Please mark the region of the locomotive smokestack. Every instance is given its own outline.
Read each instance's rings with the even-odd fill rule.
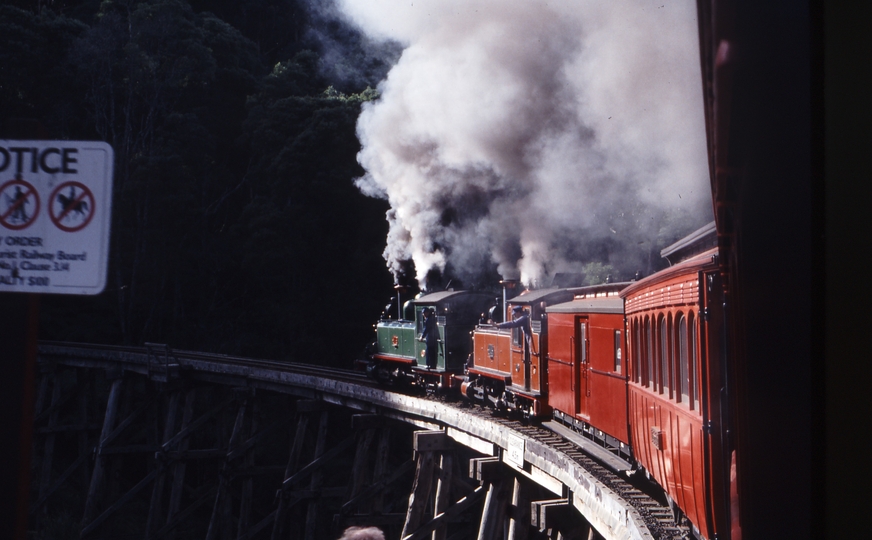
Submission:
[[[398,284],[393,287],[395,288],[397,295],[397,315],[398,313],[397,320],[399,321],[403,319],[402,314],[402,310],[401,293],[407,292],[408,287]]]
[[[502,301],[502,305],[501,322],[506,322],[506,317],[505,312],[507,304],[507,300],[512,298],[516,295],[515,290],[520,283],[518,280],[503,280],[499,282],[502,286],[503,294]]]

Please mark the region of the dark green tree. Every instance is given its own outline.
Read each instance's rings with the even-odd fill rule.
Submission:
[[[152,2],[104,2],[98,21],[77,43],[71,56],[86,87],[85,97],[96,134],[114,147],[116,153],[112,264],[120,334],[125,343],[138,343],[152,336],[174,337],[174,330],[190,325],[179,321],[194,321],[194,329],[206,326],[215,306],[198,293],[196,284],[216,283],[212,274],[221,268],[210,263],[215,241],[211,233],[219,216],[220,202],[238,181],[236,177],[245,158],[234,157],[232,140],[237,136],[246,96],[254,90],[260,65],[253,44],[230,26],[210,14],[197,15],[181,0],[161,0]],[[203,333],[186,328],[180,333],[195,344]]]
[[[0,111],[3,117],[34,118],[43,123],[54,138],[102,139],[115,149],[115,175],[109,282],[104,293],[95,297],[48,297],[43,303],[43,338],[116,343],[164,342],[179,348],[324,362],[325,355],[345,364],[365,346],[391,284],[380,255],[386,231],[385,202],[363,197],[352,183],[363,172],[355,160],[359,147],[354,128],[363,102],[378,98],[372,89],[346,94],[333,89],[325,76],[325,55],[302,47],[308,18],[293,0],[262,0],[203,2],[180,0],[83,0],[0,7],[0,27],[7,39],[0,44]]]
[[[262,318],[252,330],[268,325],[276,336],[283,336],[273,354],[304,360],[328,352],[328,347],[344,347],[343,357],[349,359],[370,337],[372,321],[377,314],[390,281],[379,252],[386,231],[384,203],[363,197],[349,180],[364,173],[354,158],[360,147],[353,130],[362,103],[377,96],[372,90],[348,96],[330,89],[311,96],[311,83],[317,79],[314,53],[302,52],[289,61],[278,64],[264,82],[262,91],[250,99],[245,138],[251,149],[254,198],[246,208],[245,218],[238,229],[246,271],[255,273],[258,277],[249,281],[255,286],[264,288],[251,296],[261,303],[250,311]],[[332,328],[326,334],[323,327],[326,323]],[[336,341],[336,334],[348,339]]]
[[[46,11],[41,14],[11,6],[0,5],[0,98],[0,118],[8,121],[15,118],[39,119],[45,128],[58,137],[70,136],[80,128],[83,109],[81,101],[78,97],[75,73],[67,61],[69,49],[75,40],[88,29],[85,25],[75,20]]]

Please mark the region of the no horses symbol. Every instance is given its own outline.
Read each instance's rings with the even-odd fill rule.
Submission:
[[[11,230],[21,230],[26,228],[34,222],[38,214],[40,206],[39,196],[34,186],[21,179],[12,179],[0,186],[0,224]]]
[[[88,225],[94,216],[95,208],[95,199],[90,189],[80,182],[70,181],[58,185],[50,195],[49,212],[51,220],[59,229],[68,232],[76,232]]]

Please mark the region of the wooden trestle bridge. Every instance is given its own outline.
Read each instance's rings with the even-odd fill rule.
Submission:
[[[336,539],[348,525],[379,526],[388,539],[611,539],[684,537],[688,531],[673,524],[669,509],[586,456],[579,447],[550,430],[492,417],[476,408],[386,390],[351,372],[301,365],[174,351],[161,345],[125,349],[43,342],[38,348],[39,376],[35,419],[30,527],[34,538]]]

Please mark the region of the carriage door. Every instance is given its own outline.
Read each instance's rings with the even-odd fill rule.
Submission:
[[[532,335],[529,341],[523,327],[516,327],[512,329],[512,338],[510,360],[510,368],[512,380],[512,385],[523,387],[526,391],[530,391],[531,352],[530,350]]]
[[[719,271],[699,273],[701,288],[700,300],[703,311],[700,322],[702,373],[708,373],[701,389],[701,400],[709,403],[708,414],[701,419],[712,427],[706,433],[706,472],[711,492],[720,500],[730,500],[735,478],[730,474],[732,462],[732,450],[729,432],[731,424],[730,405],[725,396],[730,396],[732,382],[727,365],[724,361],[727,357],[726,326],[724,315],[727,308],[723,282]],[[714,518],[714,531],[729,529],[732,516],[730,506],[726,505],[717,509]]]
[[[588,326],[588,321],[585,317],[576,319],[574,356],[579,360],[576,363],[576,376],[579,383],[576,387],[578,390],[575,397],[577,405],[576,409],[577,415],[589,420],[588,402],[588,398],[590,394],[589,381]]]

